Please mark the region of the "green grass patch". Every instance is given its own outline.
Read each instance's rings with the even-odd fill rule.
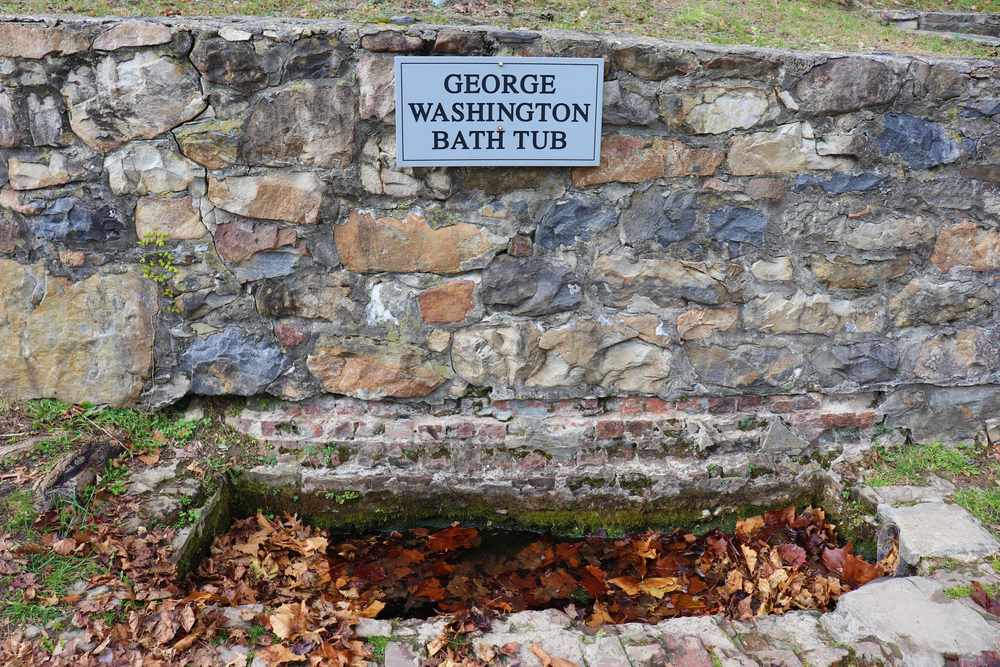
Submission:
[[[0,534],[5,533],[16,535],[24,534],[31,530],[36,514],[33,504],[33,495],[29,490],[18,489],[0,498]]]
[[[902,485],[927,485],[927,475],[932,474],[950,476],[979,474],[980,470],[976,462],[974,445],[961,445],[955,448],[950,448],[939,443],[929,446],[912,446],[891,450],[878,447],[872,450],[866,458],[866,465],[869,470],[865,481],[871,486]]]
[[[384,659],[386,648],[391,639],[390,637],[382,636],[374,636],[368,638],[368,642],[372,649],[372,655],[380,662],[384,661]]]
[[[996,533],[998,532],[994,527],[1000,524],[1000,488],[992,489],[984,489],[977,487],[971,486],[957,490],[953,499],[977,518],[989,529]],[[1000,563],[992,563],[995,571]]]

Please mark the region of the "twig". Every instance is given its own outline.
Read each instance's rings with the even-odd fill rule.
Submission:
[[[20,436],[28,435],[31,433],[29,432],[19,432],[21,433],[16,433],[0,434],[0,438],[8,438]]]
[[[116,442],[129,453],[129,457],[133,456],[133,451],[124,442],[102,426],[98,424],[84,414],[78,415],[82,417],[88,422],[100,430]]]

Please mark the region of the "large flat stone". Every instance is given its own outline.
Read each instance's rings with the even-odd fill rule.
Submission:
[[[290,172],[257,176],[235,176],[220,180],[210,176],[208,180],[208,197],[216,206],[232,213],[249,217],[285,221],[303,224],[317,223],[325,185],[315,172]]]
[[[513,385],[530,377],[539,369],[544,361],[544,355],[539,346],[541,332],[535,324],[527,322],[506,324],[478,325],[454,332],[451,352],[453,369],[461,378],[473,385]]]
[[[774,131],[740,135],[732,139],[728,156],[729,167],[734,175],[751,175],[796,172],[806,170],[845,170],[853,167],[853,160],[836,156],[819,155],[811,127],[806,123],[796,122],[783,125]]]
[[[32,59],[39,59],[50,54],[59,56],[75,54],[87,50],[90,46],[90,40],[84,31],[71,29],[50,27],[25,23],[5,23],[0,26],[0,57],[18,57]]]
[[[947,272],[954,266],[966,266],[975,271],[990,271],[1000,268],[1000,231],[992,228],[981,228],[967,221],[951,225],[943,226],[937,238],[931,257],[931,262],[943,272]]]
[[[409,398],[426,396],[446,381],[441,369],[431,362],[426,351],[406,344],[361,337],[346,338],[330,336],[320,339],[313,354],[308,357],[307,364],[310,372],[320,380],[327,391],[369,400],[386,397]]]
[[[172,42],[171,30],[165,25],[148,21],[133,20],[120,23],[101,33],[93,42],[93,48],[97,50],[112,51],[124,48],[131,48],[157,45]]]
[[[870,301],[853,301],[833,298],[826,294],[808,295],[800,291],[788,299],[775,292],[748,302],[743,314],[744,326],[749,329],[755,328],[776,333],[808,333],[831,334],[839,332],[861,333],[881,331],[885,325],[885,314],[883,308]]]
[[[639,182],[648,178],[677,177],[688,175],[712,176],[724,157],[724,152],[713,149],[693,149],[680,142],[660,137],[613,136],[602,138],[601,165],[596,167],[577,167],[572,170],[573,184],[578,187],[616,181],[621,182]]]
[[[997,651],[998,632],[975,611],[944,595],[939,584],[919,577],[885,579],[870,583],[839,598],[836,611],[823,615],[821,626],[838,642],[851,645],[870,638],[896,645],[908,667],[942,667],[945,663],[944,654],[977,655],[983,651]]]
[[[139,50],[130,59],[119,62],[109,55],[92,65],[84,65],[72,71],[62,89],[69,108],[71,128],[86,144],[101,152],[108,151],[136,138],[152,138],[197,116],[206,106],[197,72],[189,63],[150,51]]]
[[[898,95],[902,84],[901,78],[887,66],[879,62],[865,58],[836,58],[813,68],[800,79],[795,90],[804,110],[815,115],[836,114],[857,110],[865,107],[888,103]]]
[[[174,150],[172,142],[165,140],[133,142],[109,154],[104,161],[104,166],[108,174],[109,184],[113,192],[118,195],[130,194],[135,195],[159,194],[185,190],[194,178],[204,176],[204,169]]]
[[[713,306],[731,301],[725,284],[726,274],[731,272],[728,267],[718,270],[700,263],[646,259],[633,261],[622,255],[603,255],[594,263],[592,276],[599,286],[599,298],[607,305],[622,308],[635,296],[650,298],[652,302],[662,307],[685,306],[689,301]]]
[[[989,304],[996,295],[995,291],[982,283],[972,281],[946,280],[939,276],[920,276],[912,280],[890,300],[889,307],[894,323],[897,327],[910,326],[920,323],[937,324],[959,319],[972,319],[986,314]]]
[[[376,218],[370,211],[352,210],[346,222],[335,227],[334,231],[340,259],[347,268],[363,273],[392,272],[427,272],[441,274],[450,274],[484,266],[501,247],[500,243],[493,243],[488,232],[466,222],[435,229],[428,225],[421,213],[411,213],[402,220],[389,217]]]
[[[202,339],[196,339],[181,356],[180,370],[191,374],[191,391],[198,394],[217,395],[232,394],[246,396],[261,393],[288,368],[288,362],[281,350],[274,342],[263,338],[258,340],[237,329],[231,327]]]
[[[105,276],[97,274],[75,284],[45,274],[41,265],[23,266],[12,261],[0,259],[0,328],[6,332],[0,339],[0,390],[5,396],[19,398],[56,398],[67,403],[106,403],[115,406],[131,406],[137,401],[152,371],[154,326],[153,319],[157,309],[156,284],[135,273]]]
[[[578,319],[566,326],[546,331],[539,341],[540,349],[547,351],[544,365],[524,383],[530,387],[578,387],[581,383],[624,391],[656,394],[662,389],[670,372],[672,355],[668,350],[640,339],[640,332],[635,328],[616,321],[597,321]]]
[[[344,85],[323,86],[297,85],[258,102],[246,124],[244,135],[243,156],[247,163],[252,165],[279,166],[310,165],[324,168],[347,167],[352,161],[354,141],[355,97],[351,87]]]
[[[896,507],[886,504],[878,506],[879,516],[884,523],[896,523],[900,532],[900,559],[925,572],[928,566],[946,558],[965,563],[981,562],[1000,552],[1000,543],[966,510],[959,505],[940,502],[927,502],[910,506]]]

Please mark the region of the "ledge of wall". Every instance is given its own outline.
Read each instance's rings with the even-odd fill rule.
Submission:
[[[285,20],[142,20],[26,18],[0,22],[0,317],[0,390],[4,395],[160,407],[191,394],[271,394],[297,402],[329,393],[430,406],[472,395],[523,401],[640,396],[683,402],[691,397],[817,394],[872,397],[874,421],[909,430],[915,439],[969,438],[1000,408],[996,277],[1000,264],[999,61],[780,51],[657,40],[621,35],[417,25],[403,28]],[[430,54],[605,57],[603,164],[592,168],[396,168],[392,56]]]

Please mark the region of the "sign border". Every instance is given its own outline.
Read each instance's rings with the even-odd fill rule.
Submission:
[[[468,56],[394,56],[396,128],[396,167],[496,166],[552,166],[556,167],[599,166],[601,154],[604,69],[604,58],[513,57]],[[465,64],[493,64],[508,63],[521,65],[542,64],[547,66],[558,65],[587,65],[597,67],[597,83],[595,95],[594,157],[586,159],[531,158],[523,159],[483,158],[463,159],[459,158],[423,159],[406,160],[404,156],[404,144],[402,116],[403,81],[402,68],[408,64],[446,64],[450,62]]]

